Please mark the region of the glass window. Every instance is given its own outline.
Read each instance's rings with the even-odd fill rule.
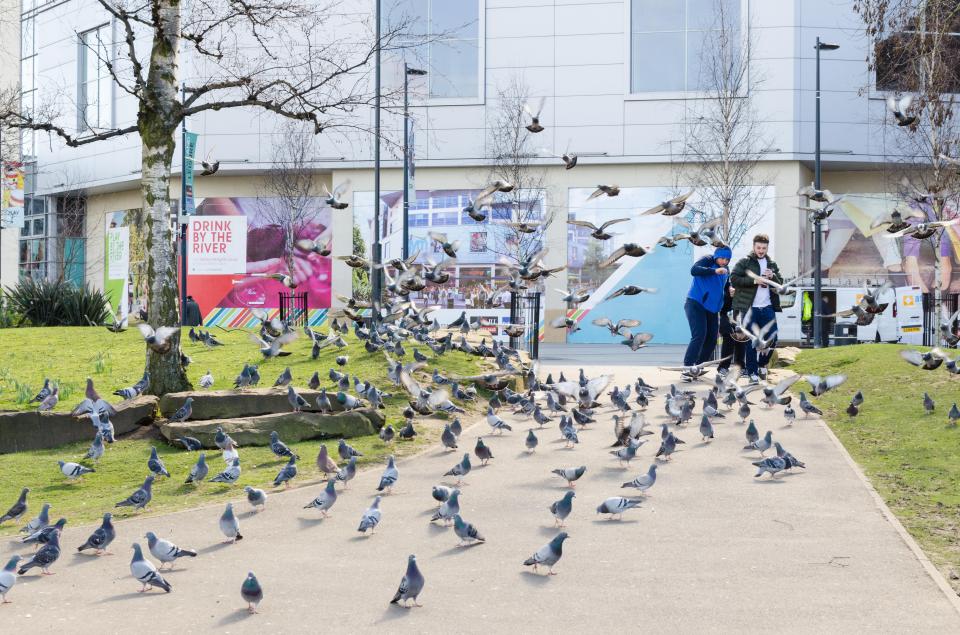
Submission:
[[[423,65],[428,72],[426,79],[429,98],[477,98],[480,94],[480,29],[479,0],[391,0],[393,6],[385,12],[393,28],[404,24],[405,31],[415,38],[427,37],[430,41],[410,49],[406,61],[413,66]]]
[[[424,227],[429,226],[429,214],[409,214],[409,227]]]
[[[105,62],[113,60],[112,30],[110,24],[106,24],[82,34],[79,50],[79,62],[78,129],[83,130],[108,129],[112,127],[113,95],[113,82]]]
[[[435,212],[433,215],[433,225],[435,226],[458,225],[458,220],[459,212],[454,211],[452,212]]]
[[[703,64],[703,48],[722,28],[718,9],[722,6],[726,24],[732,26],[733,40],[739,48],[741,40],[741,0],[631,0],[631,93],[693,91],[706,88],[701,68]]]

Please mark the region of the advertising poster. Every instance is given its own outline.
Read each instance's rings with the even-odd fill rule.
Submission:
[[[118,320],[129,314],[128,298],[129,294],[128,284],[130,269],[130,232],[129,227],[107,227],[105,241],[104,291]]]
[[[234,216],[230,217],[192,217],[188,224],[188,275],[198,275],[245,274],[247,261],[247,216]]]
[[[22,162],[3,162],[2,167],[2,181],[0,181],[0,221],[4,228],[22,228],[24,223],[24,174]]]

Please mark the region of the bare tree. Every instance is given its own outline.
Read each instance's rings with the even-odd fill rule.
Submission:
[[[717,231],[720,238],[729,245],[736,244],[762,217],[764,189],[757,186],[762,177],[757,173],[762,150],[765,146],[763,130],[753,100],[763,79],[749,65],[749,28],[742,25],[738,11],[732,10],[729,1],[715,0],[715,20],[705,39],[700,58],[700,89],[704,94],[704,99],[690,100],[688,105],[683,146],[684,161],[678,164],[675,174],[677,182],[695,188],[701,203],[698,209],[706,219],[721,218]]]
[[[882,136],[888,156],[889,176],[906,206],[921,209],[930,221],[950,221],[960,212],[960,123],[956,118],[956,95],[960,90],[960,0],[855,0],[854,8],[862,19],[866,33],[874,45],[868,52],[869,69],[875,73],[877,90],[889,91],[895,105],[904,104],[897,97],[904,94],[910,97],[909,107],[897,117],[887,113],[889,131]],[[944,268],[953,269],[950,256],[940,256],[941,243],[949,240],[942,227],[923,240],[929,241],[934,251],[933,332],[939,334],[942,315],[942,291],[950,286],[950,275],[944,276]],[[918,266],[914,261],[904,267],[909,270]],[[917,240],[906,236],[903,240]]]
[[[117,24],[123,36],[116,56],[110,54],[115,43],[90,45],[88,55],[96,55],[120,90],[137,101],[137,123],[111,130],[88,126],[74,132],[70,113],[62,111],[64,104],[41,104],[32,112],[22,112],[15,92],[0,98],[0,122],[14,127],[48,132],[71,148],[133,133],[138,133],[142,144],[140,183],[147,237],[149,289],[148,317],[154,326],[178,324],[179,320],[175,249],[171,231],[169,186],[177,129],[186,117],[206,112],[237,108],[265,111],[310,125],[316,134],[331,128],[358,128],[352,113],[374,101],[368,73],[377,50],[396,46],[404,24],[389,26],[376,41],[372,16],[338,12],[336,0],[195,0],[187,7],[178,0],[97,0],[103,9]],[[162,394],[190,387],[179,359],[179,333],[169,354],[146,353],[152,393]],[[181,98],[182,52],[188,53],[201,81],[183,88],[186,98]]]
[[[545,210],[545,169],[536,162],[542,155],[535,134],[525,129],[531,120],[524,107],[531,99],[529,89],[520,77],[514,76],[511,81],[497,90],[497,106],[488,127],[487,153],[491,160],[488,181],[505,180],[515,187],[508,194],[497,194],[493,204],[494,210],[509,210],[510,222],[491,222],[492,241],[488,242],[487,249],[515,261],[525,260],[542,249],[546,233],[555,216],[554,212]],[[532,227],[532,232],[525,231],[520,224]]]

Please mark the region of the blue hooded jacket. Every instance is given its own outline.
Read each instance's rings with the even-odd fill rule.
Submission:
[[[708,311],[712,313],[718,313],[723,306],[725,286],[728,274],[717,274],[715,270],[721,266],[717,264],[714,256],[706,256],[695,262],[691,269],[693,280],[687,297],[699,303]]]

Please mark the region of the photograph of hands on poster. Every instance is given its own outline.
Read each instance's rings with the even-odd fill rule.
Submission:
[[[485,210],[487,219],[479,223],[462,211],[480,190],[459,189],[455,190],[417,190],[416,200],[409,205],[409,254],[418,254],[415,262],[423,264],[429,262],[438,263],[449,258],[443,251],[440,243],[430,238],[430,233],[442,234],[449,243],[457,243],[457,262],[446,269],[451,278],[443,285],[430,284],[421,292],[411,293],[413,299],[446,308],[471,309],[495,306],[506,307],[509,303],[509,292],[503,288],[508,279],[507,268],[498,262],[503,258],[509,258],[516,253],[518,234],[503,223],[513,221],[512,204],[506,195],[498,195],[491,209]],[[382,250],[384,262],[403,256],[402,192],[381,193]],[[365,257],[370,258],[373,239],[373,192],[354,192],[354,223],[359,229],[363,243]],[[521,200],[532,202],[533,217],[542,218],[544,193],[540,191],[520,192]]]
[[[934,220],[930,206],[906,202],[900,196],[880,193],[876,194],[847,194],[828,220],[823,243],[823,265],[826,276],[831,278],[852,277],[864,278],[889,276],[895,286],[919,286],[924,293],[930,290],[934,277],[934,247],[930,240],[918,240],[909,236],[891,238],[884,227],[871,227],[875,220],[885,217],[895,208],[902,209],[901,214],[906,217],[908,208],[917,210]],[[941,237],[938,257],[941,263],[944,288],[954,293],[960,292],[960,236],[957,225],[946,227]],[[944,218],[955,218],[959,213],[948,205]],[[911,224],[920,223],[922,218],[905,218]]]

